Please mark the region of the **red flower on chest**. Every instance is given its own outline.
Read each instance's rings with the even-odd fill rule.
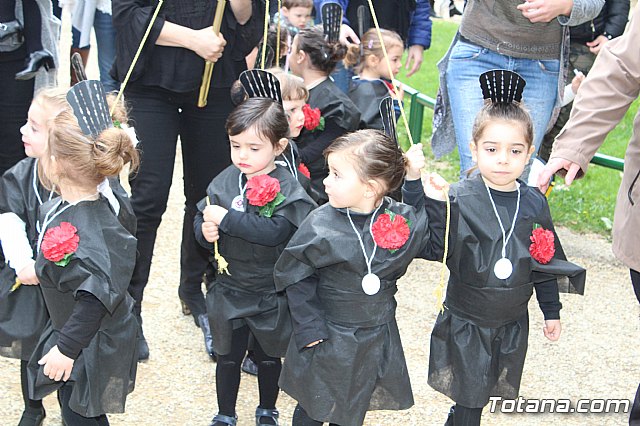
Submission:
[[[53,262],[59,266],[66,266],[69,262],[72,254],[77,250],[79,242],[79,237],[77,234],[77,230],[70,222],[61,222],[59,226],[47,230],[41,244],[41,250],[45,258]]]
[[[321,131],[324,130],[325,122],[324,117],[321,116],[321,111],[317,108],[311,108],[309,104],[305,104],[302,108],[303,113],[305,118],[304,122],[304,126],[306,130],[313,131],[317,130]]]
[[[529,250],[532,257],[541,264],[548,264],[554,256],[555,252],[555,237],[552,231],[539,227],[532,230],[532,234],[530,237],[531,243]]]
[[[372,232],[374,240],[380,248],[388,249],[393,252],[399,249],[406,243],[409,238],[410,232],[410,222],[401,215],[393,213],[389,210],[385,210],[385,213],[380,215],[372,226]]]
[[[248,180],[246,196],[249,204],[259,207],[259,212],[261,216],[267,217],[271,217],[275,209],[275,207],[284,201],[285,197],[280,191],[280,183],[277,179],[265,174],[263,175],[254,176]]]
[[[305,176],[310,179],[311,178],[309,169],[308,168],[304,163],[300,163],[298,167],[298,171],[302,173]]]

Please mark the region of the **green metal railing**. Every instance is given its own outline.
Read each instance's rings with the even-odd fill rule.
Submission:
[[[426,107],[433,110],[435,106],[435,99],[434,99],[403,83],[404,94],[410,98],[411,105],[409,115],[409,129],[414,143],[420,143],[422,134],[424,118],[424,108]],[[617,170],[622,171],[624,167],[624,160],[604,154],[596,153],[590,163]]]

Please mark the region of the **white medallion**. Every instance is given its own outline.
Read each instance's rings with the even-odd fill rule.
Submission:
[[[362,287],[365,294],[369,295],[373,295],[377,293],[380,289],[380,280],[378,276],[372,273],[367,273],[362,279]]]
[[[511,275],[513,270],[513,266],[510,260],[505,257],[503,257],[496,262],[494,266],[494,273],[497,278],[502,279],[508,279]]]
[[[234,197],[231,203],[231,209],[241,212],[244,212],[243,197],[243,195],[239,195],[235,197]]]

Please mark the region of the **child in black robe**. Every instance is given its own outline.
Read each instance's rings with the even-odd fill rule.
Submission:
[[[361,130],[339,138],[325,151],[331,172],[324,182],[330,202],[312,212],[292,238],[275,266],[276,289],[286,291],[293,322],[293,335],[288,348],[280,380],[281,388],[299,402],[293,417],[293,426],[320,425],[324,422],[346,426],[361,425],[368,410],[401,410],[413,406],[412,391],[395,315],[397,283],[415,256],[436,261],[444,256],[445,202],[425,198],[419,178],[425,160],[421,145],[416,145],[404,156],[394,140],[377,130]],[[405,166],[407,171],[405,190],[412,195],[413,206],[399,203],[385,195],[399,186],[405,176]],[[430,183],[427,190],[431,197],[445,199]]]
[[[583,294],[585,270],[567,261],[553,226],[546,198],[537,188],[529,187],[518,179],[534,150],[532,121],[529,115],[519,104],[524,82],[517,74],[499,70],[485,73],[481,77],[487,103],[479,113],[473,127],[472,153],[480,174],[452,186],[451,197],[460,214],[452,220],[457,228],[447,262],[450,274],[443,310],[438,317],[432,332],[429,366],[429,385],[456,401],[446,425],[479,425],[483,408],[493,395],[509,399],[517,398],[526,354],[529,327],[527,306],[534,290],[545,319],[544,336],[553,342],[559,339],[561,331],[558,277],[563,277],[562,291]]]
[[[51,320],[42,334],[28,365],[29,395],[37,400],[57,390],[65,425],[84,424],[108,425],[106,412],[123,412],[127,394],[133,390],[137,363],[136,345],[131,344],[136,339],[138,324],[132,313],[133,301],[126,291],[135,260],[136,240],[120,222],[107,198],[98,191],[98,185],[110,176],[117,176],[126,163],[137,164],[137,153],[128,134],[122,129],[113,127],[103,91],[90,91],[85,98],[99,105],[105,119],[96,129],[94,117],[81,116],[75,107],[62,110],[52,119],[47,149],[41,161],[47,183],[53,185],[61,195],[46,202],[40,208],[35,270]],[[89,86],[98,87],[99,82],[83,82],[73,87],[72,92]],[[73,93],[66,97],[72,103]]]
[[[304,127],[297,141],[302,162],[306,165],[310,173],[313,188],[318,191],[322,202],[327,202],[322,180],[327,176],[328,172],[322,152],[338,137],[360,128],[360,112],[354,104],[335,84],[329,76],[333,71],[337,63],[344,58],[347,49],[338,42],[328,42],[321,28],[317,26],[301,30],[294,38],[289,61],[292,73],[303,78],[306,87],[309,92],[308,105],[305,109],[305,120]]]
[[[256,425],[275,425],[279,416],[276,407],[281,359],[285,352],[291,333],[291,323],[285,296],[277,292],[273,280],[273,266],[292,234],[315,205],[296,179],[286,168],[275,166],[275,160],[286,146],[289,126],[281,104],[269,98],[250,98],[239,105],[230,115],[227,122],[233,164],[218,175],[207,188],[207,198],[199,203],[194,225],[197,241],[205,247],[217,250],[228,264],[228,271],[220,271],[208,291],[206,301],[217,359],[216,374],[216,390],[219,411],[212,420],[212,426],[235,425],[237,421],[235,409],[240,380],[240,368],[247,349],[249,334],[254,336],[253,352],[258,369],[260,402],[256,410]],[[218,259],[219,269],[222,261]]]
[[[390,75],[389,67],[385,59],[378,35],[374,27],[365,33],[360,44],[351,46],[344,61],[346,66],[354,66],[357,75],[352,78],[349,91],[349,97],[361,112],[361,120],[366,128],[383,130],[383,125],[379,110],[380,101],[390,95],[394,100],[396,121],[400,114],[399,102],[402,102],[403,90],[397,93],[391,81],[401,69],[401,63],[404,47],[402,40],[398,34],[389,30],[381,29],[382,39],[384,43],[391,67],[392,76]]]

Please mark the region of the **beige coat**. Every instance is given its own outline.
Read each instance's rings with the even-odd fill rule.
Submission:
[[[590,160],[604,141],[607,134],[621,121],[631,104],[640,94],[640,8],[636,6],[627,33],[606,44],[599,54],[592,69],[580,89],[574,102],[571,117],[555,141],[551,158],[557,157],[572,161],[581,167],[580,176],[586,173]],[[618,193],[613,226],[613,253],[632,270],[640,271],[640,115],[635,115],[633,133],[625,154],[623,179]]]

